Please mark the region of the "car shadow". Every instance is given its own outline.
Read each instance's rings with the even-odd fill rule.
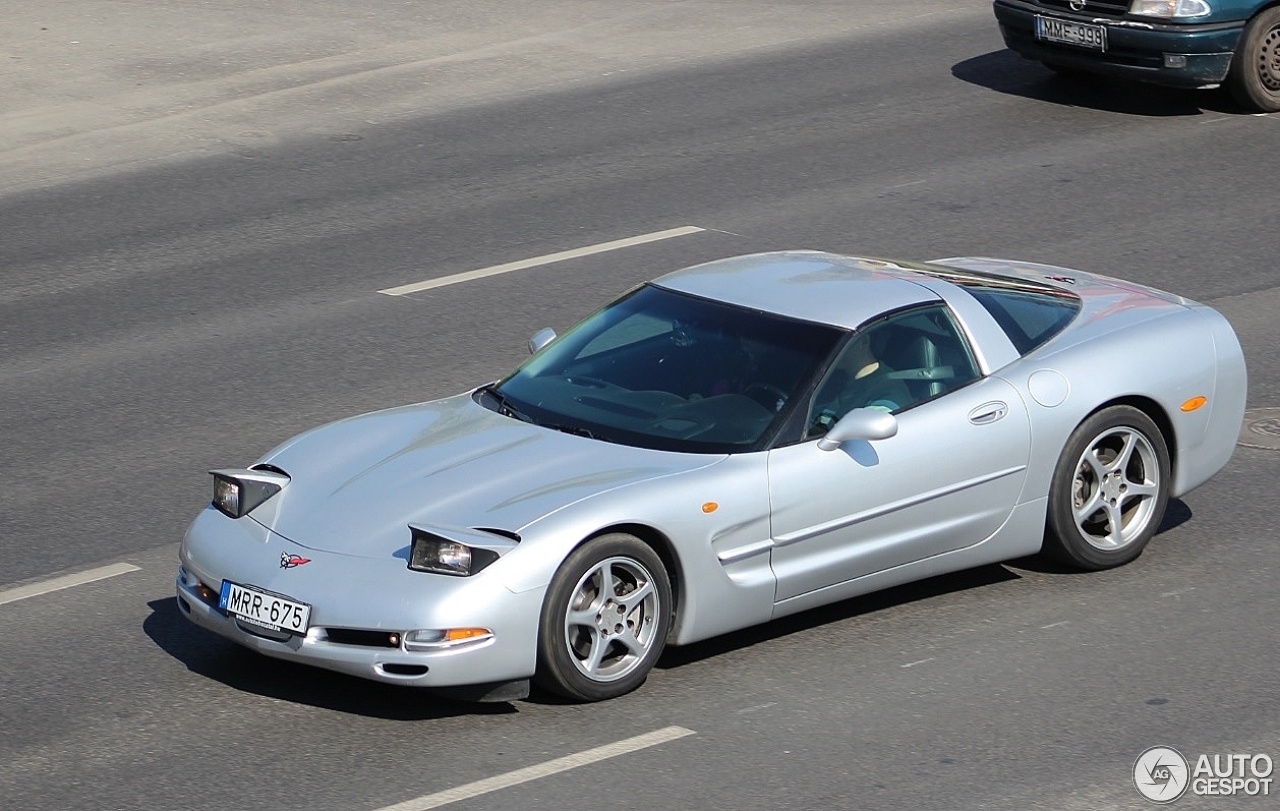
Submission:
[[[152,612],[144,621],[143,630],[161,649],[185,665],[192,672],[240,691],[343,713],[400,721],[420,721],[468,715],[492,715],[519,712],[513,702],[480,703],[455,700],[420,689],[384,684],[272,658],[255,653],[196,626],[182,616],[173,597],[148,602]],[[1043,574],[1079,574],[1079,570],[1036,556],[942,575],[834,603],[690,645],[666,648],[655,669],[672,669],[807,630],[939,596],[1021,579],[1018,570]],[[1157,533],[1163,533],[1188,521],[1193,513],[1182,499],[1171,499]],[[569,705],[577,703],[533,686],[527,702],[545,705]]]
[[[1007,565],[1016,569],[1041,574],[1080,574],[1081,570],[1043,556],[1029,556],[1029,557],[1008,561]],[[1193,515],[1189,506],[1179,498],[1169,499],[1165,514],[1157,530],[1157,535],[1175,528],[1188,521]]]
[[[185,665],[190,671],[239,691],[348,714],[398,721],[422,721],[466,715],[488,715],[514,713],[518,711],[510,702],[476,703],[452,700],[421,689],[385,684],[268,657],[246,649],[192,624],[182,616],[173,597],[147,603],[152,612],[143,622],[143,630],[161,649]]]
[[[999,564],[995,564],[938,576],[830,604],[700,642],[666,649],[657,666],[661,670],[676,668],[732,651],[753,646],[795,633],[891,608],[943,595],[1020,579],[1018,574]]]
[[[1234,114],[1244,113],[1223,90],[1186,90],[1143,84],[1104,76],[1070,76],[1058,74],[1035,61],[1025,59],[1006,48],[965,60],[952,66],[952,75],[963,81],[1002,93],[1056,104],[1145,117],[1163,117],[1201,115],[1207,112]]]
[[[657,669],[671,669],[736,650],[749,647],[802,631],[943,595],[1020,579],[1019,570],[1039,574],[1080,575],[1086,572],[1037,555],[934,577],[842,601],[689,645],[668,648],[658,662]],[[1171,499],[1157,533],[1163,533],[1184,523],[1192,517],[1191,509],[1181,499]]]

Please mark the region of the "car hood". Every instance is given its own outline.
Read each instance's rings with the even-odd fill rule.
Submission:
[[[497,414],[475,403],[469,394],[448,399],[372,413],[334,423],[303,434],[268,454],[259,462],[285,471],[291,481],[279,494],[255,510],[250,517],[301,546],[322,551],[379,557],[405,550],[409,542],[408,525],[494,529],[516,533],[535,520],[582,499],[634,483],[705,467],[725,457],[667,452],[631,447],[563,433]]]

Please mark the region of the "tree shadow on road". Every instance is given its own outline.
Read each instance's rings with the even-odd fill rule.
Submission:
[[[143,630],[160,648],[182,663],[192,672],[243,692],[350,714],[397,721],[420,721],[466,715],[491,715],[518,712],[510,703],[473,703],[451,700],[418,688],[400,687],[345,675],[310,666],[273,659],[246,649],[192,624],[182,616],[173,597],[149,602],[152,612],[143,622]]]
[[[1099,76],[1060,75],[1037,62],[1025,59],[1009,49],[989,53],[959,62],[952,67],[952,75],[963,81],[1002,93],[1069,107],[1077,107],[1144,117],[1201,116],[1206,112],[1237,114],[1242,112],[1223,91],[1181,90]]]

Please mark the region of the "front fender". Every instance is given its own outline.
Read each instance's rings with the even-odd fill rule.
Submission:
[[[515,593],[547,587],[565,558],[587,539],[616,527],[640,526],[665,539],[676,569],[671,574],[680,598],[671,638],[678,645],[769,620],[775,591],[768,553],[769,537],[767,471],[764,453],[733,455],[702,468],[635,483],[583,500],[522,527],[520,546],[489,568]],[[758,551],[741,555],[741,549]]]

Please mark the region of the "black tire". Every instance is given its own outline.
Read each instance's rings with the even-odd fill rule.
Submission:
[[[647,545],[630,534],[612,533],[591,540],[571,553],[554,576],[544,601],[539,625],[537,683],[543,688],[578,701],[597,701],[621,696],[642,684],[663,651],[670,626],[673,603],[669,576],[660,557]]]
[[[1227,87],[1236,102],[1249,110],[1268,112],[1280,111],[1280,7],[1273,7],[1260,12],[1246,26],[1239,42],[1228,73]]]
[[[1079,425],[1069,438],[1057,464],[1050,487],[1044,552],[1062,562],[1087,570],[1098,570],[1119,566],[1136,558],[1157,531],[1167,507],[1171,466],[1166,441],[1154,422],[1144,412],[1129,406],[1115,406],[1098,411]]]

